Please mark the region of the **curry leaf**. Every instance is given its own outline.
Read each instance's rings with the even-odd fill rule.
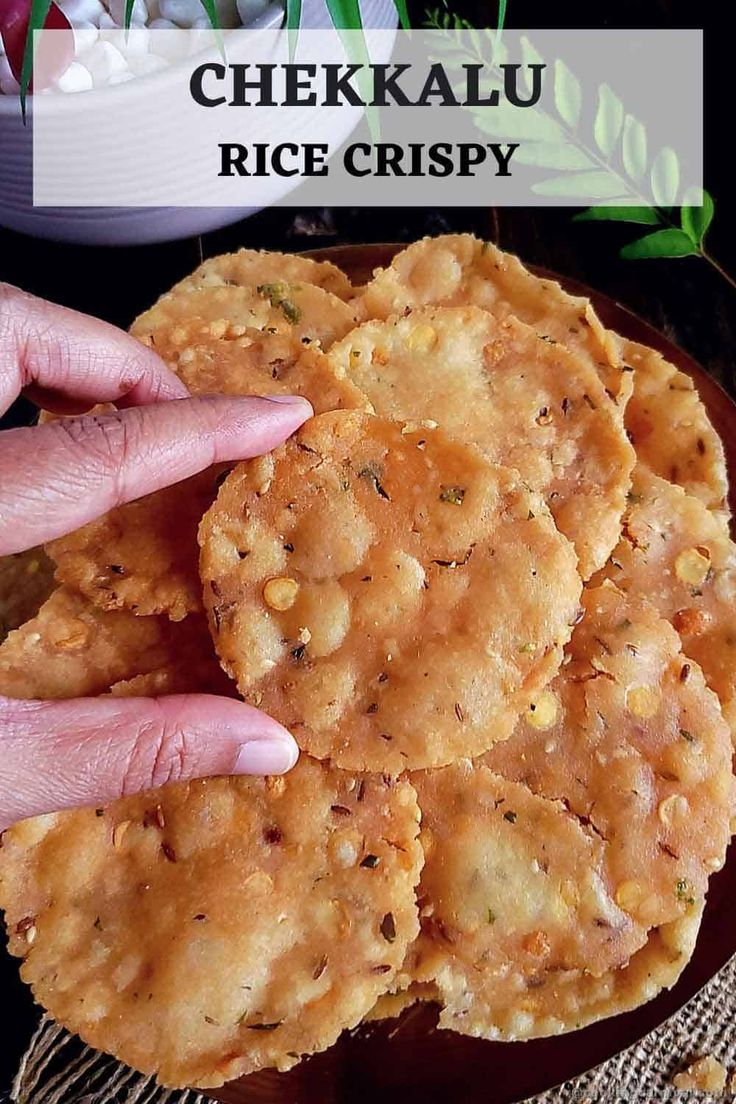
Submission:
[[[604,206],[592,207],[573,216],[573,221],[579,222],[594,221],[616,221],[650,225],[658,225],[661,221],[656,209],[652,207],[633,206]],[[518,150],[516,157],[518,161]]]
[[[681,223],[682,229],[696,246],[701,245],[713,218],[714,212],[714,203],[712,198],[706,190],[697,190],[697,194],[687,193],[683,199],[691,201],[681,208]]]
[[[671,258],[697,255],[698,250],[685,232],[676,228],[657,230],[623,247],[620,252],[620,256],[624,259],[632,260],[637,259]]]

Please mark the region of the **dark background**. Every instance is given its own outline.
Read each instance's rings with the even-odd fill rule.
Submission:
[[[80,247],[41,242],[0,229],[0,279],[42,296],[124,326],[204,257],[244,246],[297,251],[348,242],[409,240],[450,230],[471,230],[525,259],[584,281],[615,298],[667,334],[703,364],[732,395],[736,393],[732,352],[736,335],[736,291],[701,258],[628,262],[618,259],[618,248],[646,228],[609,224],[572,224],[569,209],[452,208],[452,184],[448,184],[448,208],[427,210],[350,208],[308,210],[274,209],[200,238],[149,247],[112,248]],[[727,75],[732,62],[727,56],[730,33],[721,16],[727,5],[653,0],[541,3],[536,0],[509,0],[507,24],[514,27],[587,26],[704,27],[706,32],[706,185],[716,201],[716,216],[707,241],[709,252],[731,273],[736,275],[735,212],[731,203],[733,154],[719,101],[728,94]],[[7,1085],[36,1019],[30,997],[17,980],[17,967],[0,951],[0,1091]],[[496,2],[467,2],[451,5],[480,25],[495,22]],[[30,407],[21,400],[0,425],[29,420]],[[423,4],[410,4],[415,23],[423,20]]]

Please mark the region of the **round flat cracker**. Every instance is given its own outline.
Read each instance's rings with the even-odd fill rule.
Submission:
[[[263,1067],[291,1068],[301,1056],[331,1046],[343,1028],[354,1027],[392,983],[418,927],[414,892],[421,864],[416,796],[409,783],[351,775],[304,757],[287,776],[276,778],[224,778],[171,786],[107,806],[26,821],[5,832],[0,853],[0,906],[4,908],[12,953],[23,957],[22,976],[54,1018],[88,1042],[169,1085],[210,1087]]]
[[[600,978],[562,972],[546,977],[544,986],[530,992],[501,1028],[502,1037],[507,1040],[549,1036],[580,1029],[592,1023],[632,1010],[653,999],[663,990],[673,988],[694,953],[704,906],[700,903],[689,907],[684,916],[651,931],[644,946],[634,954],[626,965],[609,971]],[[482,1024],[477,1024],[478,1030],[470,1030],[470,1034],[485,1035]],[[440,1023],[441,1027],[455,1026],[450,1023]]]
[[[266,457],[239,466],[227,479],[200,529],[201,574],[216,650],[243,695],[288,726],[306,751],[347,768],[395,772],[448,762],[461,754],[477,754],[510,733],[516,717],[556,671],[577,610],[580,587],[572,547],[557,531],[543,503],[511,474],[436,430],[414,429],[353,411],[315,417],[281,448]]]
[[[105,612],[93,606],[77,593],[61,586],[48,598],[35,617],[10,634],[0,647],[0,694],[13,698],[36,699],[62,699],[95,695],[109,690],[113,684],[168,667],[176,660],[183,683],[185,670],[209,669],[213,686],[225,687],[228,681],[217,678],[211,653],[211,639],[202,618],[193,617],[177,626],[162,618],[139,618],[126,611]]]
[[[308,284],[290,284],[280,281],[255,287],[209,286],[196,289],[180,288],[162,296],[154,306],[138,317],[131,327],[131,333],[145,344],[155,348],[167,362],[184,356],[184,366],[190,362],[183,350],[207,341],[235,342],[242,356],[253,357],[252,346],[260,342],[265,357],[273,346],[281,353],[281,346],[288,344],[292,361],[303,347],[314,344],[326,348],[355,326],[355,312],[342,300],[319,287]]]
[[[9,632],[19,627],[37,614],[40,607],[54,589],[54,566],[42,548],[38,547],[21,553],[0,557],[0,643],[4,640]]]
[[[626,593],[647,599],[678,630],[685,654],[700,664],[709,686],[718,694],[726,717],[736,738],[736,547],[725,532],[720,517],[707,509],[699,499],[637,465],[635,470],[621,538],[603,573]]]
[[[476,444],[489,459],[517,469],[525,481],[545,498],[559,528],[575,545],[583,579],[602,566],[617,541],[635,456],[616,410],[608,400],[594,368],[557,342],[541,339],[535,331],[512,317],[501,319],[475,307],[416,309],[408,316],[364,323],[333,347],[328,357],[337,370],[346,373],[367,395],[379,415],[399,419],[432,420],[461,441]]]
[[[224,468],[220,465],[173,486],[117,508],[80,529],[47,545],[47,551],[56,564],[56,577],[62,583],[78,590],[103,610],[126,608],[140,615],[164,613],[176,621],[202,609],[196,533],[201,517],[213,502]],[[200,335],[202,343],[191,346],[184,342],[179,363],[170,362],[193,393],[261,394],[298,394],[307,397],[317,411],[368,406],[367,400],[351,382],[339,378],[320,351],[302,348],[297,357],[276,364],[270,353],[263,361],[264,345],[252,359],[239,345],[240,339],[229,342]]]
[[[376,272],[373,280],[363,290],[357,302],[362,319],[383,318],[425,305],[463,306],[472,305],[486,309],[501,319],[514,316],[531,326],[542,336],[552,339],[576,352],[596,369],[611,398],[623,409],[631,393],[631,373],[625,371],[616,337],[603,327],[588,299],[569,295],[554,281],[539,278],[529,271],[518,258],[468,234],[458,234],[423,239],[410,245],[395,256],[389,266]]]
[[[712,425],[691,378],[679,370],[654,349],[629,341],[622,340],[622,352],[626,363],[634,368],[634,390],[625,412],[626,429],[637,453],[638,461],[656,475],[681,486],[689,493],[697,497],[711,510],[727,513],[728,480],[723,445]]]
[[[736,808],[730,737],[715,695],[706,686],[700,669],[682,654],[679,637],[648,603],[623,594],[609,583],[583,593],[584,616],[567,648],[568,661],[503,747],[493,748],[483,761],[504,777],[524,783],[537,795],[561,800],[605,841],[605,866],[615,900],[639,927],[643,939],[648,929],[677,919],[691,902],[703,902],[710,873],[722,867],[730,835],[730,820]]]
[[[228,285],[255,286],[273,282],[308,283],[318,286],[344,300],[350,299],[355,293],[347,276],[336,266],[326,261],[316,261],[303,255],[251,250],[243,248],[234,253],[220,255],[206,260],[190,275],[176,285],[172,290]]]
[[[173,621],[180,621],[193,612],[201,610],[201,589],[198,578],[196,533],[200,520],[217,493],[218,481],[228,469],[218,466],[172,486],[116,508],[79,529],[48,544],[45,549],[56,565],[56,577],[59,582],[77,591],[103,611],[126,609],[139,615],[166,614]]]
[[[464,760],[442,769],[412,774],[422,814],[421,843],[426,858],[418,892],[421,933],[406,959],[404,980],[435,983],[443,1006],[441,1026],[493,1038],[500,1036],[524,1005],[528,994],[535,994],[551,974],[599,977],[627,960],[645,941],[632,919],[616,904],[605,866],[605,842],[565,809],[564,803],[535,796],[523,785],[502,778],[482,764]]]

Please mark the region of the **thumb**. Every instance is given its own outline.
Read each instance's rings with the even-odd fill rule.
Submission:
[[[298,749],[292,736],[279,724],[245,703],[208,695],[194,694],[120,700],[110,697],[44,702],[0,698],[0,830],[25,817],[102,802],[176,781],[219,774],[280,774],[289,770],[297,761]]]

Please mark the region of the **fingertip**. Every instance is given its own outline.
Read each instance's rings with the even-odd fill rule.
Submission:
[[[278,775],[286,773],[294,767],[299,757],[299,750],[292,736],[286,738],[254,738],[241,745],[237,752],[233,772],[235,774]]]

